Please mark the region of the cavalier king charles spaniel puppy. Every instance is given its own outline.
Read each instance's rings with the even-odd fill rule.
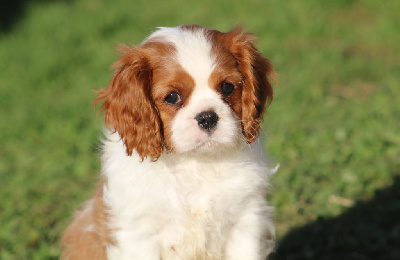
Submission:
[[[62,240],[63,248],[62,259],[113,259],[117,260],[138,259],[181,259],[185,260],[216,259],[265,259],[274,247],[274,227],[270,216],[271,210],[266,201],[266,192],[269,185],[269,176],[276,170],[268,167],[258,138],[263,112],[272,99],[273,93],[270,79],[275,73],[270,62],[261,55],[254,45],[255,38],[238,27],[226,33],[194,25],[186,25],[173,28],[160,28],[152,34],[139,46],[124,46],[120,48],[122,55],[113,66],[115,72],[108,86],[98,92],[97,102],[102,102],[107,127],[102,156],[102,175],[94,196],[76,216],[65,232]]]

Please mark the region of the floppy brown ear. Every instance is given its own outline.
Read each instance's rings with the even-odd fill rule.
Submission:
[[[149,63],[149,59],[145,51],[139,47],[120,46],[120,50],[122,55],[113,65],[115,72],[108,86],[98,92],[96,103],[103,99],[102,108],[105,112],[105,122],[106,126],[118,132],[123,140],[126,147],[126,153],[131,156],[134,148],[141,158],[149,157],[155,161],[161,154],[163,150],[163,138],[161,132],[161,121],[157,112],[153,101],[151,97],[151,87],[152,69]]]
[[[257,139],[259,132],[262,119],[262,115],[266,107],[273,100],[273,91],[272,86],[268,77],[273,76],[276,74],[271,63],[261,55],[261,53],[255,48],[254,43],[255,39],[253,35],[242,32],[241,27],[239,26],[227,33],[227,37],[231,38],[230,50],[237,60],[238,66],[243,75],[242,104],[242,126],[243,134],[249,143],[250,143]]]

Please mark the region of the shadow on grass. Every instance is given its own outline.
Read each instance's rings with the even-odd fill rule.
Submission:
[[[9,32],[14,26],[17,23],[23,18],[26,12],[26,9],[29,4],[32,4],[40,2],[46,2],[63,1],[67,2],[69,0],[14,0],[11,0],[7,1],[2,1],[0,9],[0,32]]]
[[[338,259],[342,260],[349,259],[361,260],[374,259],[384,260],[388,259],[400,259],[400,176],[396,176],[393,186],[382,190],[377,191],[375,197],[371,201],[358,203],[352,208],[338,217],[327,219],[321,218],[316,221],[305,226],[292,231],[280,241],[277,250],[269,259],[271,260],[314,259]]]

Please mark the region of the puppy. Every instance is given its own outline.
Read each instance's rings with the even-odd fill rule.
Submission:
[[[274,229],[265,197],[269,183],[268,179],[273,170],[267,168],[261,146],[257,141],[263,112],[272,99],[273,93],[269,77],[274,75],[273,67],[254,46],[254,37],[238,27],[226,33],[193,25],[186,25],[173,28],[159,28],[139,46],[121,46],[122,55],[113,66],[115,72],[109,85],[100,91],[97,100],[102,102],[107,130],[103,148],[102,163],[102,176],[94,196],[77,215],[65,232],[62,241],[64,248],[62,259],[184,259],[265,259],[274,247]]]

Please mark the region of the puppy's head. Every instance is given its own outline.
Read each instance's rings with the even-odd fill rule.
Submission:
[[[108,127],[117,131],[123,140],[128,156],[135,150],[142,159],[149,156],[154,161],[166,150],[176,153],[193,152],[213,152],[235,146],[243,140],[252,143],[258,136],[263,113],[267,104],[272,100],[273,92],[268,76],[274,75],[272,66],[253,45],[254,37],[244,32],[238,27],[226,33],[197,26],[182,26],[175,28],[161,28],[153,34],[138,47],[121,46],[122,55],[113,66],[115,72],[109,85],[100,91],[97,101],[103,100],[102,107],[105,111],[105,122]]]

